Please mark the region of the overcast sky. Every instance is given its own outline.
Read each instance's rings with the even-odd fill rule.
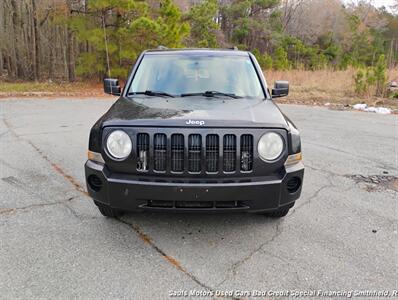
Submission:
[[[379,7],[380,6],[386,6],[386,7],[390,6],[394,4],[394,0],[373,0],[374,5]]]
[[[385,6],[385,7],[389,8],[389,6],[393,5],[395,1],[393,0],[371,0],[372,3],[377,7]],[[358,2],[358,0],[343,0],[348,3],[351,2]]]

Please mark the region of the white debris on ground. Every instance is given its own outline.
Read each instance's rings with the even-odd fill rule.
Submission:
[[[357,105],[356,103],[353,107],[354,109],[359,110],[365,110],[367,108],[367,104],[358,103]]]
[[[383,107],[374,107],[372,106],[368,107],[367,104],[358,103],[353,106],[354,109],[363,111],[368,112],[372,112],[380,114],[391,114],[391,109]]]
[[[328,102],[323,105],[327,106],[330,106],[330,103]]]

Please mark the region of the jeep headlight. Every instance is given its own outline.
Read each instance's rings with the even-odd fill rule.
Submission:
[[[131,152],[132,148],[132,143],[130,138],[124,131],[120,130],[115,130],[107,137],[106,146],[108,151],[111,156],[117,159],[123,159],[127,157]]]
[[[271,132],[264,134],[260,139],[258,143],[258,151],[260,158],[266,161],[272,161],[278,158],[281,154],[283,150],[284,146],[284,142],[282,137],[278,134],[274,132]]]

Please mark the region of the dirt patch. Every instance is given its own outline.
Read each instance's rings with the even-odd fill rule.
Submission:
[[[378,191],[376,190],[385,189],[389,189],[398,192],[398,177],[394,176],[386,175],[373,175],[367,176],[361,175],[355,174],[357,175],[346,175],[346,177],[351,179],[355,181],[357,183],[365,183],[365,190],[369,192]]]

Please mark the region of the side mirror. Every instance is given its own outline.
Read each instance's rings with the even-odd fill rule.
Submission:
[[[287,81],[276,81],[272,90],[272,98],[275,98],[287,96],[289,93],[289,82]]]
[[[117,96],[120,96],[121,94],[121,87],[120,87],[118,79],[106,78],[104,80],[104,91],[105,93]]]

